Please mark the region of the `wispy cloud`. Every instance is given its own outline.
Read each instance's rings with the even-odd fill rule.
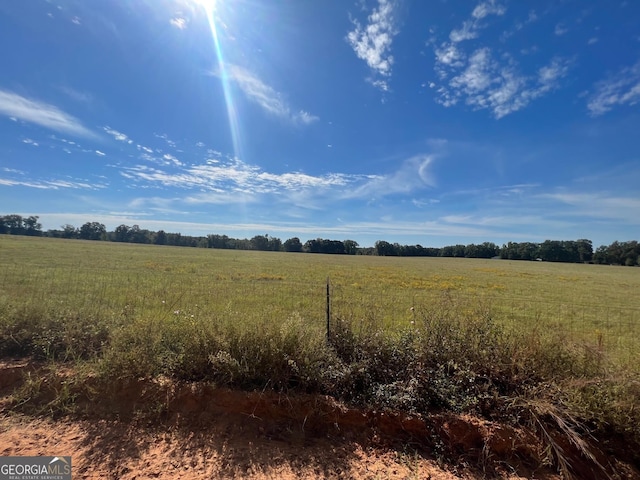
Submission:
[[[58,88],[70,98],[78,102],[85,103],[89,103],[93,102],[93,96],[89,93],[77,90],[73,88],[66,86],[62,86]]]
[[[378,6],[368,17],[368,22],[364,27],[357,20],[353,20],[354,29],[347,34],[347,40],[359,59],[365,61],[376,77],[370,80],[373,85],[384,91],[389,91],[388,79],[391,75],[394,59],[391,53],[391,49],[394,36],[398,33],[395,17],[395,3],[391,0],[378,0]]]
[[[127,135],[109,127],[110,126],[106,126],[102,128],[106,133],[112,136],[115,140],[128,143],[129,144],[133,144],[133,142]]]
[[[184,190],[194,190],[199,192],[188,197],[195,203],[243,203],[263,199],[266,194],[273,200],[287,198],[302,208],[308,208],[320,199],[324,202],[337,202],[350,199],[375,200],[392,195],[406,195],[435,187],[435,181],[430,168],[435,157],[431,155],[417,155],[403,161],[398,169],[386,174],[354,174],[332,173],[313,175],[298,171],[278,173],[267,171],[256,165],[248,164],[234,157],[223,157],[209,158],[205,163],[188,165],[172,162],[161,166],[155,165],[115,166],[123,177],[129,180],[132,187],[178,188]]]
[[[168,153],[163,155],[163,159],[173,164],[178,166],[182,166],[183,164],[180,160],[173,155]]]
[[[530,10],[526,19],[517,21],[515,23],[510,29],[504,31],[500,37],[501,41],[505,41],[512,36],[521,31],[528,25],[532,23],[538,21],[539,17],[535,10]]]
[[[396,194],[408,194],[417,190],[435,187],[435,179],[430,170],[435,158],[433,155],[418,155],[405,160],[401,165],[399,169],[389,174],[383,175],[375,175],[371,176],[362,184],[344,194],[344,198],[358,198],[373,199]]]
[[[471,18],[463,22],[462,27],[451,31],[449,37],[452,43],[456,43],[472,39],[477,38],[479,31],[485,26],[480,22],[487,16],[492,15],[503,16],[507,9],[501,4],[494,0],[489,0],[487,1],[481,2],[472,10]]]
[[[25,97],[10,91],[4,90],[0,90],[0,114],[10,117],[14,117],[27,122],[36,124],[55,131],[92,139],[98,138],[96,134],[83,125],[81,121],[71,115],[66,113],[55,106],[47,103]]]
[[[175,17],[170,20],[170,24],[176,28],[182,30],[186,29],[188,24],[188,20],[186,18],[180,17]]]
[[[257,104],[270,114],[300,125],[308,125],[318,120],[318,117],[308,112],[302,110],[294,111],[284,99],[282,94],[278,92],[251,72],[237,65],[226,65],[230,80],[231,78],[248,98],[248,99]]]
[[[489,47],[484,47],[473,52],[469,57],[466,64],[466,68],[450,79],[448,85],[438,88],[439,97],[435,100],[446,107],[454,105],[460,100],[464,100],[466,104],[478,109],[490,109],[498,119],[524,108],[532,101],[559,87],[560,80],[567,75],[571,64],[569,60],[558,58],[552,59],[550,63],[539,69],[536,75],[527,76],[519,73],[512,63],[501,65],[494,57]]]
[[[588,110],[592,116],[596,116],[601,115],[611,110],[616,106],[625,105],[634,105],[640,101],[640,60],[637,63],[629,67],[623,68],[614,74],[603,80],[595,84],[595,91],[589,98],[587,105]]]
[[[569,31],[567,27],[562,23],[557,23],[554,29],[554,34],[557,36],[561,36],[565,34]]]
[[[502,15],[506,12],[506,8],[497,1],[495,0],[487,0],[489,1],[482,2],[475,7],[472,13],[472,17],[476,19],[482,19],[489,15]]]
[[[85,180],[70,179],[70,180],[59,179],[47,180],[32,180],[22,179],[0,178],[0,185],[15,187],[25,187],[34,188],[42,190],[77,189],[97,190],[106,188],[108,185],[102,182],[94,183],[96,184],[90,183]]]
[[[568,73],[572,64],[572,60],[559,57],[552,58],[547,65],[527,74],[520,71],[518,61],[510,54],[501,50],[495,51],[486,46],[478,48],[474,42],[473,50],[465,51],[463,40],[477,38],[481,30],[486,27],[485,19],[491,15],[503,15],[507,9],[498,1],[485,1],[478,4],[473,10],[469,19],[463,22],[462,27],[451,32],[448,40],[434,48],[435,60],[434,69],[442,83],[432,85],[436,92],[436,102],[446,107],[450,107],[462,102],[477,110],[488,109],[498,119],[524,108],[534,100],[560,87],[561,81]],[[538,15],[531,11],[527,23],[535,21]]]
[[[640,225],[640,218],[637,214],[640,209],[640,198],[615,195],[605,192],[587,193],[571,191],[562,191],[558,192],[541,194],[540,198],[552,200],[573,207],[570,211],[572,215],[595,219],[616,220],[624,220],[627,224]]]
[[[204,164],[190,166],[177,171],[168,171],[143,165],[122,168],[121,173],[124,177],[135,180],[140,180],[154,184],[189,189],[197,188],[203,191],[221,194],[228,192],[241,192],[248,194],[278,193],[282,191],[296,191],[312,188],[320,189],[345,186],[361,177],[353,175],[331,174],[320,176],[314,176],[298,172],[292,172],[279,174],[263,171],[260,167],[247,164],[237,159],[228,158],[223,160],[213,159]]]

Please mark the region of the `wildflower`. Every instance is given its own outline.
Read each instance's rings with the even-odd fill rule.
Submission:
[[[175,316],[176,315],[179,315],[180,314],[180,310],[178,310],[174,311]]]

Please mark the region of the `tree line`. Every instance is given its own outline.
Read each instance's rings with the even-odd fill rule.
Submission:
[[[424,247],[420,245],[403,245],[380,240],[372,247],[362,247],[354,240],[334,240],[318,238],[309,240],[304,243],[296,236],[283,241],[267,234],[255,236],[249,239],[239,239],[217,234],[194,236],[143,229],[137,225],[129,226],[123,224],[108,232],[103,223],[87,222],[79,227],[67,224],[55,229],[43,231],[38,216],[23,217],[15,214],[0,216],[0,234],[22,235],[74,239],[206,248],[336,254],[417,257],[499,258],[513,260],[533,260],[557,262],[609,264],[633,266],[640,265],[640,244],[636,241],[618,242],[600,246],[594,252],[592,242],[587,239],[565,241],[549,240],[539,243],[525,242],[519,243],[509,242],[500,247],[491,242],[464,245],[460,244],[441,247]]]

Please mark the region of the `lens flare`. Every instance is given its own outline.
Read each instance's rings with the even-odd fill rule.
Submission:
[[[196,2],[205,11],[210,30],[218,64],[218,74],[222,85],[233,149],[235,158],[242,159],[240,132],[237,113],[230,87],[229,74],[225,61],[216,23],[216,14],[217,0],[196,0]]]

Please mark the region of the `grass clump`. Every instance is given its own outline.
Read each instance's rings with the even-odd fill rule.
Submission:
[[[391,334],[375,322],[364,319],[341,319],[336,322],[331,338],[331,343],[341,361],[342,374],[339,379],[338,393],[352,401],[377,404],[417,412],[426,412],[435,409],[459,412],[488,413],[494,408],[499,397],[519,394],[532,385],[581,369],[579,356],[568,351],[557,337],[544,337],[538,332],[518,332],[509,330],[493,319],[488,305],[446,295],[439,302],[426,306],[412,309],[412,318],[404,328]]]
[[[80,311],[44,303],[27,302],[23,303],[12,302],[5,298],[0,301],[0,357],[21,356],[32,356],[40,360],[60,360],[64,361],[94,358],[98,355],[109,340],[112,322],[92,312]]]
[[[151,378],[162,375],[185,381],[208,381],[219,385],[249,389],[269,387],[282,392],[294,388],[306,391],[321,391],[322,371],[334,361],[332,351],[327,346],[320,332],[306,325],[299,315],[294,314],[281,324],[267,322],[250,327],[222,318],[209,318],[205,321],[189,316],[176,316],[172,318],[144,318],[125,325],[113,332],[113,337],[100,362],[103,373],[110,376],[141,378]]]

